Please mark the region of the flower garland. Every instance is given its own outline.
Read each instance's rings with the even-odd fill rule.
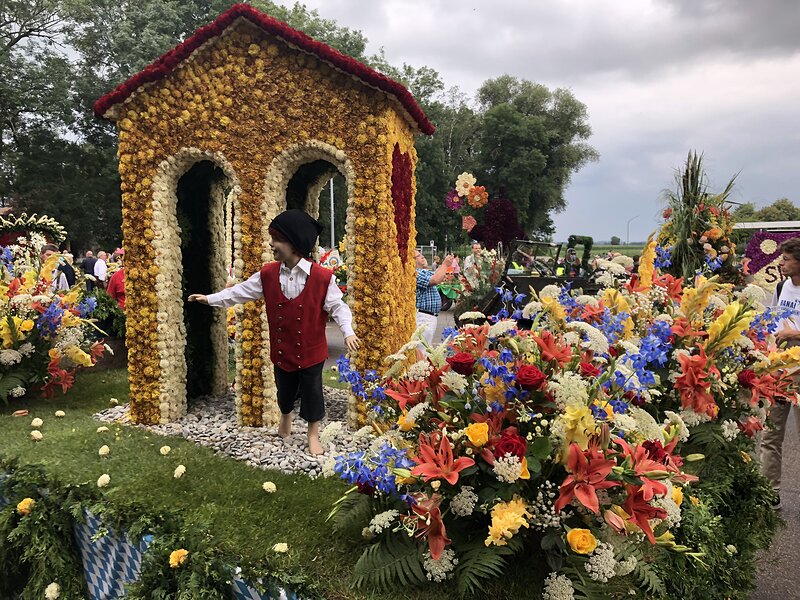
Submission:
[[[320,159],[328,161],[346,177],[348,193],[347,236],[348,298],[363,348],[353,360],[361,368],[383,369],[382,357],[394,352],[414,330],[414,261],[401,261],[412,254],[416,233],[413,221],[409,224],[406,252],[385,241],[399,239],[391,193],[392,155],[396,144],[407,155],[411,174],[409,219],[413,219],[415,184],[412,174],[417,157],[413,144],[415,130],[395,101],[312,56],[284,43],[247,19],[241,19],[207,40],[164,76],[117,99],[102,112],[119,123],[119,169],[122,192],[130,309],[138,318],[129,320],[132,415],[135,421],[150,423],[177,418],[185,409],[184,333],[174,326],[182,321],[180,266],[176,258],[180,240],[174,210],[176,181],[195,161],[210,160],[222,168],[235,189],[228,199],[232,234],[234,280],[240,281],[272,258],[266,242],[269,221],[285,206],[285,185],[300,165]],[[259,302],[236,308],[237,412],[242,425],[274,424],[277,414],[266,317]],[[353,422],[364,420],[367,408],[354,399],[349,416]],[[318,211],[318,184],[307,193],[307,211]]]
[[[401,152],[398,144],[396,143],[393,150],[392,159],[392,200],[394,207],[394,219],[397,230],[397,247],[403,265],[407,264],[408,254],[406,250],[408,246],[411,218],[410,212],[412,200],[411,182],[412,178],[412,164],[408,153]]]

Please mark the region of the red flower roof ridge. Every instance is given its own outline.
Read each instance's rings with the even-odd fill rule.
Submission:
[[[96,101],[93,107],[96,117],[105,118],[109,109],[123,102],[143,85],[163,79],[205,42],[218,36],[240,18],[245,18],[265,31],[302,50],[312,54],[342,71],[354,75],[365,84],[390,94],[397,100],[423,133],[430,135],[436,130],[410,92],[401,84],[329,46],[320,42],[247,4],[236,4],[208,25],[202,27],[186,40],[166,53],[142,70]]]

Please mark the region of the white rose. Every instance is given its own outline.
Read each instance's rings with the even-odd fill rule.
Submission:
[[[184,465],[178,465],[175,470],[173,476],[174,478],[178,479],[182,477],[185,473],[186,469]]]
[[[105,445],[104,445],[102,446],[101,446],[98,452],[100,457],[106,456],[110,454],[110,450],[109,446]]]
[[[38,430],[34,429],[30,434],[31,439],[35,441],[41,441],[43,438],[43,434]]]
[[[62,418],[65,417],[65,412],[61,410],[57,410],[59,411],[55,411],[54,416],[58,418]]]
[[[162,446],[160,449],[160,451],[161,455],[165,456],[169,454],[171,450],[171,447],[169,446]]]
[[[97,486],[102,488],[108,486],[110,482],[110,476],[107,474],[103,474],[98,478],[97,482]]]
[[[43,420],[40,418],[34,418],[31,422],[31,427],[35,429],[36,429],[40,428],[43,424]]]
[[[270,481],[266,481],[262,486],[263,489],[268,493],[275,493],[277,489],[276,485],[272,482]]]
[[[53,582],[47,586],[45,590],[45,596],[46,600],[56,600],[59,598],[61,589],[58,583]]]

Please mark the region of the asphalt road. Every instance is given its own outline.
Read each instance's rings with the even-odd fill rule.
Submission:
[[[800,599],[800,553],[795,545],[800,541],[800,436],[795,426],[795,419],[790,415],[784,446],[782,496],[782,504],[781,515],[786,523],[786,527],[779,529],[770,549],[762,554],[759,561],[759,571],[756,584],[756,589],[750,596],[750,600],[783,600]],[[329,354],[326,366],[335,366],[336,361],[345,351],[342,335],[336,323],[329,323],[327,327]],[[440,313],[437,333],[434,340],[440,339],[442,328],[454,325],[451,313]]]

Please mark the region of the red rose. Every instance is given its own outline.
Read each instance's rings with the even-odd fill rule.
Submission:
[[[666,208],[662,213],[662,215],[664,219],[668,219],[672,214],[673,211],[672,208]]]
[[[521,387],[527,390],[536,390],[541,389],[546,380],[544,373],[535,366],[531,365],[519,365],[517,369],[516,379]]]
[[[742,432],[744,434],[752,438],[755,436],[756,432],[760,431],[764,429],[763,424],[754,416],[750,416],[744,423],[740,422],[738,424],[739,428]]]
[[[470,353],[460,352],[446,359],[447,363],[451,365],[452,370],[462,375],[467,376],[472,375],[474,366],[475,359]]]
[[[581,362],[580,365],[580,371],[582,376],[587,377],[596,377],[600,375],[600,369],[597,367],[589,363]]]
[[[739,373],[738,378],[738,382],[743,386],[747,388],[752,388],[756,375],[751,369],[745,369]]]
[[[502,433],[501,437],[493,442],[493,453],[495,458],[500,458],[509,454],[517,457],[521,460],[525,455],[527,444],[526,440],[518,434],[515,427],[508,427]]]

